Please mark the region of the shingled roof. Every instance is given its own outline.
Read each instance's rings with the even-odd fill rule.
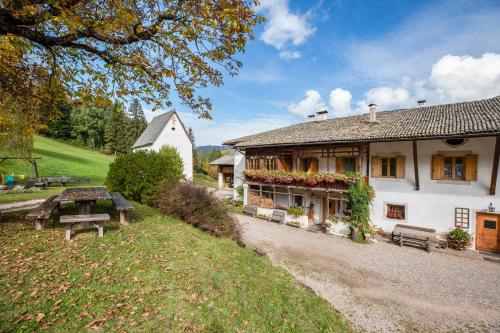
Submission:
[[[249,147],[303,144],[328,143],[345,143],[383,141],[391,141],[422,138],[438,138],[456,136],[470,136],[500,134],[500,96],[488,99],[466,102],[377,112],[377,122],[369,122],[369,115],[367,114],[303,123],[226,141],[225,144],[243,148]]]
[[[185,128],[183,123],[180,118],[174,110],[164,113],[153,118],[144,131],[136,141],[132,147],[133,148],[137,148],[152,145],[156,139],[161,133],[164,128],[173,114],[176,114],[179,122],[186,133],[188,133]]]
[[[211,165],[234,165],[234,153],[230,153],[222,156],[219,158],[209,163]]]

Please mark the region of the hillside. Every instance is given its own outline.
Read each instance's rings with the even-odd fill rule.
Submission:
[[[113,160],[115,156],[112,156],[77,147],[40,136],[35,136],[33,152],[35,156],[41,158],[37,160],[38,173],[40,177],[59,176],[77,176],[80,178],[86,175],[89,179],[89,183],[77,183],[82,186],[97,185],[103,185],[110,164]],[[25,193],[16,193],[0,194],[0,203],[3,203],[26,200],[44,198],[62,191],[64,187],[56,186],[52,186],[45,190]],[[11,161],[0,164],[0,172],[17,176],[22,175],[29,176],[31,171],[31,164],[26,161]]]
[[[231,148],[231,146],[227,146],[221,145],[222,146],[212,145],[208,145],[204,146],[199,146],[194,149],[198,152],[207,152],[212,150],[221,151],[226,150],[230,150]]]
[[[115,157],[77,147],[40,136],[35,136],[33,154],[37,157],[42,158],[37,160],[39,176],[79,176],[77,177],[88,176],[92,184],[102,184],[106,176],[109,165]],[[19,175],[30,175],[31,166],[28,162],[22,161],[10,164],[5,171]]]

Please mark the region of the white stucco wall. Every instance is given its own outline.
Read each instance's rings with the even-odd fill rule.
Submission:
[[[243,185],[245,180],[243,173],[245,169],[245,155],[238,151],[235,151],[234,156],[234,177],[233,181],[234,187],[234,199],[237,200],[242,200],[237,192],[238,187]]]
[[[177,114],[173,114],[166,125],[151,146],[147,148],[158,152],[163,146],[170,146],[176,148],[183,161],[184,167],[184,175],[188,181],[193,179],[193,166],[192,151],[193,147],[188,135],[181,124],[178,118],[174,119]]]
[[[491,137],[468,139],[465,144],[458,147],[451,147],[440,140],[426,140],[417,142],[419,168],[420,190],[415,191],[415,181],[412,142],[401,142],[371,143],[370,148],[370,156],[406,156],[405,179],[396,179],[374,178],[370,177],[369,181],[375,191],[375,197],[372,209],[372,222],[390,233],[396,223],[404,223],[437,229],[438,232],[446,232],[455,227],[455,208],[470,208],[469,232],[475,235],[476,219],[476,211],[486,209],[491,201],[495,207],[500,207],[500,194],[493,196],[489,195],[489,188],[491,176],[495,143],[495,139]],[[478,155],[477,174],[477,182],[435,180],[431,180],[432,164],[432,155],[443,152],[454,152]],[[407,206],[406,221],[389,219],[385,217],[384,209],[387,203],[399,203]],[[497,190],[499,185],[500,179],[497,183]]]

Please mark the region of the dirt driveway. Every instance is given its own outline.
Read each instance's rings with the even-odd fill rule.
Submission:
[[[436,332],[461,331],[500,332],[500,264],[483,260],[478,256],[465,257],[441,252],[428,253],[423,250],[380,242],[369,245],[358,244],[344,238],[306,231],[241,215],[237,215],[247,244],[265,250],[273,262],[291,272],[295,277],[331,303],[334,308],[340,312],[360,331],[381,332],[408,331]]]

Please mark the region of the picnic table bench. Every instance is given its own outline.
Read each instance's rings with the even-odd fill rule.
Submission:
[[[424,247],[428,252],[431,252],[432,244],[437,244],[436,229],[425,228],[409,225],[397,224],[394,228],[392,235],[392,242],[398,242],[401,247],[405,244]]]
[[[86,225],[91,226],[97,228],[98,232],[98,237],[103,237],[103,222],[111,220],[109,214],[89,214],[85,215],[65,215],[60,217],[60,223],[65,224],[66,228],[65,239],[69,241],[71,239],[72,229],[74,225]]]
[[[258,208],[257,206],[249,205],[245,205],[243,211],[244,214],[251,215],[253,217],[257,216]]]
[[[134,209],[134,207],[125,199],[121,193],[117,192],[110,192],[114,207],[120,214],[120,223],[124,225],[128,225],[128,213],[129,211]]]
[[[285,221],[286,214],[284,211],[274,210],[273,210],[272,214],[268,219],[268,220],[273,222],[284,223]]]
[[[59,208],[59,202],[53,201],[58,195],[53,195],[48,198],[41,204],[30,212],[25,218],[35,220],[35,226],[36,230],[41,230],[43,226],[44,222],[48,221],[55,210]]]

